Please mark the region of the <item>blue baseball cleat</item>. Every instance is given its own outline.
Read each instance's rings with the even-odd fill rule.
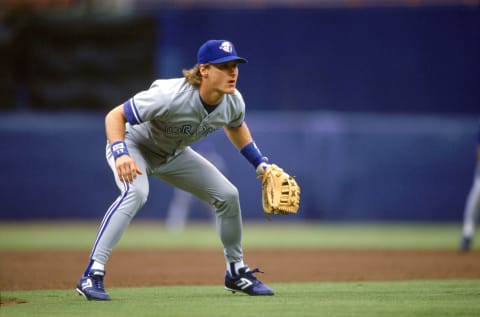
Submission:
[[[269,287],[264,284],[253,275],[253,274],[258,272],[263,273],[257,268],[251,271],[248,267],[244,267],[239,269],[239,276],[232,276],[227,270],[225,278],[225,289],[233,293],[237,292],[243,292],[249,295],[254,296],[269,296],[274,295],[274,291]]]
[[[106,272],[99,270],[91,270],[87,276],[83,276],[78,283],[76,290],[79,294],[83,296],[88,300],[110,300],[110,296],[106,292],[104,288],[103,281]]]

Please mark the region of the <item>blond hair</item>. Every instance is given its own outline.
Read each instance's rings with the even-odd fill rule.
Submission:
[[[202,77],[200,73],[200,66],[201,65],[197,64],[192,68],[190,69],[186,69],[182,70],[183,75],[190,84],[198,88],[200,85],[202,81]]]

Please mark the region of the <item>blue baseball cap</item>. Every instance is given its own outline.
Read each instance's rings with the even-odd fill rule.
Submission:
[[[227,62],[235,60],[241,63],[247,63],[248,61],[244,58],[238,56],[235,48],[233,44],[226,40],[209,40],[202,45],[198,50],[197,59],[198,64],[218,64]]]

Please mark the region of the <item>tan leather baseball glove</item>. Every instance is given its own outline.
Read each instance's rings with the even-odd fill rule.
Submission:
[[[266,169],[264,173],[260,176],[262,179],[262,203],[264,212],[267,216],[272,215],[278,215],[297,214],[299,207],[301,190],[294,177],[291,176],[281,168],[274,164],[270,164]]]

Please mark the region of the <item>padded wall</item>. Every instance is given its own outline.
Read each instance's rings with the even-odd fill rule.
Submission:
[[[247,119],[258,145],[271,160],[296,176],[302,188],[302,202],[298,219],[316,219],[326,221],[459,221],[462,216],[465,199],[473,177],[475,154],[477,120],[471,117],[363,115],[323,112],[301,113],[272,113],[250,112]],[[4,181],[0,183],[1,219],[100,218],[118,193],[104,156],[105,146],[103,114],[13,114],[0,116],[0,166],[4,166]],[[260,184],[252,167],[233,147],[221,131],[217,131],[201,145],[220,154],[226,163],[225,173],[240,190],[243,213],[246,219],[262,219]],[[150,199],[137,217],[163,219],[173,190],[157,179],[151,179]],[[197,210],[192,216],[197,217],[206,213]]]

